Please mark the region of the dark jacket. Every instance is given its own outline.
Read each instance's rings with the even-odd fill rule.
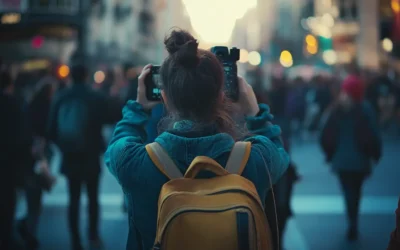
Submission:
[[[116,178],[122,187],[127,198],[130,230],[128,238],[127,249],[137,249],[136,235],[140,235],[142,249],[152,249],[156,233],[157,215],[157,205],[159,193],[162,187],[168,180],[156,167],[151,160],[145,149],[146,133],[145,126],[149,117],[140,104],[130,100],[123,110],[123,118],[117,125],[112,139],[105,155],[105,162],[110,171]],[[279,139],[281,131],[279,127],[268,123],[272,118],[267,105],[260,105],[261,111],[260,116],[247,118],[247,125],[253,134],[258,134],[245,140],[252,141],[252,149],[248,163],[242,175],[254,183],[262,200],[264,200],[270,185],[266,166],[271,174],[272,183],[276,183],[286,170],[289,163],[289,158]],[[184,131],[191,131],[190,127],[185,126],[185,122],[174,123],[174,130],[162,133],[155,140],[164,148],[180,169],[183,174],[194,158],[200,155],[207,156],[215,160],[223,166],[225,166],[231,150],[235,141],[230,135],[218,132],[187,136]],[[264,165],[263,157],[266,161],[268,166]]]
[[[158,125],[161,119],[163,118],[164,114],[164,106],[163,104],[159,104],[155,107],[154,107],[151,113],[151,115],[147,124],[146,125],[147,139],[147,143],[155,142],[154,141],[158,135]]]
[[[332,163],[333,170],[336,172],[345,171],[350,171],[370,173],[373,161],[379,161],[381,150],[381,139],[375,113],[373,109],[369,103],[365,102],[360,104],[359,108],[353,110],[349,112],[340,112],[339,108],[333,108],[331,112],[324,114],[327,116],[322,120],[323,126],[321,134],[321,145],[326,155],[327,161]],[[371,145],[377,148],[372,155],[365,152],[372,150],[364,150],[363,146]]]
[[[392,232],[388,248],[386,249],[389,250],[399,250],[400,248],[400,196],[399,198],[398,207],[396,211],[396,229]]]
[[[56,143],[63,153],[64,155],[64,162],[70,158],[74,158],[79,159],[81,155],[84,155],[87,161],[91,162],[96,160],[105,149],[105,144],[102,133],[102,129],[105,124],[112,124],[121,118],[121,106],[119,101],[111,99],[104,95],[92,89],[89,85],[81,84],[74,84],[74,85],[57,93],[53,100],[51,105],[47,131],[49,139]],[[76,124],[75,121],[62,119],[58,113],[63,105],[73,105],[77,102],[81,102],[87,105],[88,110],[87,115],[87,119],[90,129],[88,137],[91,137],[87,140],[89,144],[82,150],[76,154],[77,152],[68,151],[64,146],[64,142],[60,139],[58,128],[60,122],[71,122],[71,124]],[[66,174],[65,164],[63,164],[61,171]]]
[[[6,94],[0,93],[0,111],[1,115],[0,130],[1,135],[0,146],[0,157],[1,167],[2,167],[0,176],[5,178],[0,178],[0,183],[16,184],[20,182],[25,173],[29,168],[29,162],[30,151],[32,143],[27,112],[26,111],[26,105],[15,97]]]

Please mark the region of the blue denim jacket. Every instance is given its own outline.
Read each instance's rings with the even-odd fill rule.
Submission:
[[[146,136],[145,125],[149,118],[148,114],[144,111],[141,105],[134,101],[129,101],[123,110],[123,118],[117,125],[105,156],[105,162],[111,173],[116,177],[123,189],[128,202],[129,224],[130,228],[127,246],[129,250],[138,248],[137,235],[141,238],[142,249],[151,249],[156,235],[157,209],[158,196],[162,187],[168,180],[156,167],[148,156],[145,147]],[[242,175],[254,183],[262,200],[264,200],[271,184],[269,180],[267,169],[268,168],[272,182],[276,183],[286,170],[289,163],[289,157],[283,147],[279,138],[281,131],[279,127],[268,122],[272,119],[268,105],[260,105],[260,116],[247,118],[247,125],[251,133],[258,134],[245,139],[252,142],[252,149],[248,163]],[[221,133],[200,137],[192,138],[180,136],[170,132],[165,132],[160,135],[155,140],[165,149],[183,173],[197,155],[207,156],[214,159],[224,167],[235,140],[230,135]],[[184,129],[185,126],[173,126],[178,129]]]

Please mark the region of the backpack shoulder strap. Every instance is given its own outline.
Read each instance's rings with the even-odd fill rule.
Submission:
[[[146,150],[149,155],[149,156],[158,169],[165,175],[170,179],[173,180],[171,179],[183,178],[183,175],[173,161],[159,143],[155,142],[146,145]]]
[[[226,169],[229,173],[241,175],[244,170],[249,158],[251,150],[251,142],[236,142],[231,152],[227,162]]]

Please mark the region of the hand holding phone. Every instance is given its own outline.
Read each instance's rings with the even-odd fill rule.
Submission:
[[[235,48],[235,47],[229,50],[228,47],[220,46],[216,46],[211,48],[211,52],[215,54],[220,61],[222,65],[224,70],[225,80],[225,91],[228,97],[236,103],[239,99],[239,90],[238,81],[237,66],[237,62],[240,58],[240,49]]]
[[[160,66],[152,66],[150,72],[146,77],[145,79],[146,91],[146,96],[149,101],[160,101],[161,99],[160,78],[159,69],[160,71]]]
[[[141,104],[145,110],[151,110],[155,106],[160,103],[161,97],[161,91],[157,84],[153,81],[153,76],[155,72],[159,73],[159,66],[152,66],[151,64],[147,64],[143,69],[138,79],[137,102]],[[157,76],[156,78],[155,80],[157,80]]]

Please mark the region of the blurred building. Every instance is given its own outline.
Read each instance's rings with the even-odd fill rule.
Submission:
[[[252,80],[255,76],[260,77],[260,68],[264,79],[262,80],[264,87],[268,88],[270,84],[269,77],[273,75],[277,72],[282,72],[282,66],[280,63],[280,58],[282,51],[287,51],[290,56],[290,64],[285,64],[286,67],[291,67],[295,63],[299,64],[302,63],[302,44],[305,31],[301,28],[300,21],[303,15],[303,10],[308,2],[307,0],[297,1],[282,0],[268,1],[258,0],[257,7],[247,12],[243,18],[237,21],[232,38],[232,45],[236,46],[245,50],[242,54],[242,58],[240,66],[241,71],[247,73],[247,78]]]
[[[113,61],[117,63],[123,62],[135,65],[143,65],[149,63],[160,64],[165,55],[163,40],[168,31],[174,26],[191,31],[190,20],[181,1],[153,0],[123,0],[115,1],[101,0],[95,7],[90,19],[89,37],[88,42],[91,46],[88,46],[90,53],[94,58],[96,62],[109,61]]]
[[[388,60],[388,56],[396,55],[395,51],[397,40],[395,35],[400,28],[400,1],[396,0],[365,0],[361,1],[351,0],[328,0],[324,1],[314,0],[315,10],[314,16],[309,17],[305,23],[306,28],[310,30],[311,33],[325,41],[324,48],[319,47],[318,54],[323,56],[324,50],[333,50],[334,52],[330,53],[332,61],[336,64],[346,64],[356,60],[361,67],[374,70],[378,70],[384,62]],[[398,19],[399,25],[395,26]]]
[[[162,7],[159,0],[117,0],[115,1],[101,0],[93,6],[88,22],[87,51],[93,62],[100,64],[109,64],[114,65],[124,63],[136,65],[142,65],[148,62],[150,59],[155,57],[154,49],[157,44],[157,17],[158,13]]]
[[[68,1],[50,0],[23,0],[15,1],[1,0],[0,3],[0,54],[4,61],[8,62],[25,61],[28,59],[41,59],[45,58],[53,61],[66,62],[74,47],[74,41],[77,36],[77,31],[76,27],[81,24],[80,10],[81,0]]]
[[[156,0],[156,8],[153,10],[157,12],[155,28],[155,33],[156,41],[154,45],[153,53],[156,53],[151,57],[152,63],[160,64],[163,60],[167,54],[166,50],[164,48],[164,38],[172,28],[178,28],[186,30],[192,33],[195,33],[192,28],[191,21],[185,6],[181,0]]]
[[[82,37],[85,53],[93,64],[102,64],[111,65],[131,60],[130,59],[131,53],[135,45],[137,46],[138,42],[137,30],[138,30],[138,16],[141,10],[141,6],[139,1],[126,1],[128,0],[113,1],[101,0],[93,5],[88,17],[86,27],[87,33]]]
[[[165,34],[171,27],[176,26],[191,30],[189,18],[181,1],[151,0],[26,0],[0,0],[0,54],[3,61],[20,65],[24,68],[32,70],[49,68],[52,64],[71,63],[71,58],[75,55],[77,60],[84,60],[93,70],[110,71],[121,71],[121,65],[143,65],[147,63],[159,63],[165,55],[162,42]]]

